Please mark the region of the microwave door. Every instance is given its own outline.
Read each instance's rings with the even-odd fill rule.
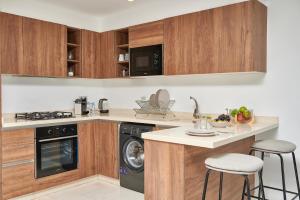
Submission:
[[[160,45],[155,45],[157,46],[152,46],[136,48],[130,49],[130,75],[133,76],[140,76],[157,75],[161,75],[162,73],[162,49],[161,51],[162,46]]]

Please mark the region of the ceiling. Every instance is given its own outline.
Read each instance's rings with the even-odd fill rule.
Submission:
[[[149,3],[158,2],[162,0],[136,0],[133,2],[128,2],[128,0],[39,0],[39,2],[43,2],[49,4],[72,10],[91,15],[100,16],[111,14],[123,11],[124,10],[130,9],[131,7],[142,6],[146,5]]]

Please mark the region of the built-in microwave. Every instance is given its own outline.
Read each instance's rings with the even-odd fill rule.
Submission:
[[[133,48],[130,49],[130,76],[145,76],[158,75],[162,75],[163,71],[163,45],[159,45],[147,46],[143,47]]]

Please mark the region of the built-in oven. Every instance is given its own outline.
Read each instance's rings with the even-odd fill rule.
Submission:
[[[162,75],[163,71],[163,45],[159,45],[147,46],[143,47],[133,48],[130,49],[130,76],[143,76],[158,75]]]
[[[36,160],[35,167],[35,174],[36,178],[40,178],[72,170],[77,169],[78,157],[78,143],[77,124],[72,124],[70,125],[66,125],[47,127],[36,128],[35,141],[35,152]]]

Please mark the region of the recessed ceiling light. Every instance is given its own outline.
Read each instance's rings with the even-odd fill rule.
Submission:
[[[127,0],[130,2],[136,1],[134,0]]]

